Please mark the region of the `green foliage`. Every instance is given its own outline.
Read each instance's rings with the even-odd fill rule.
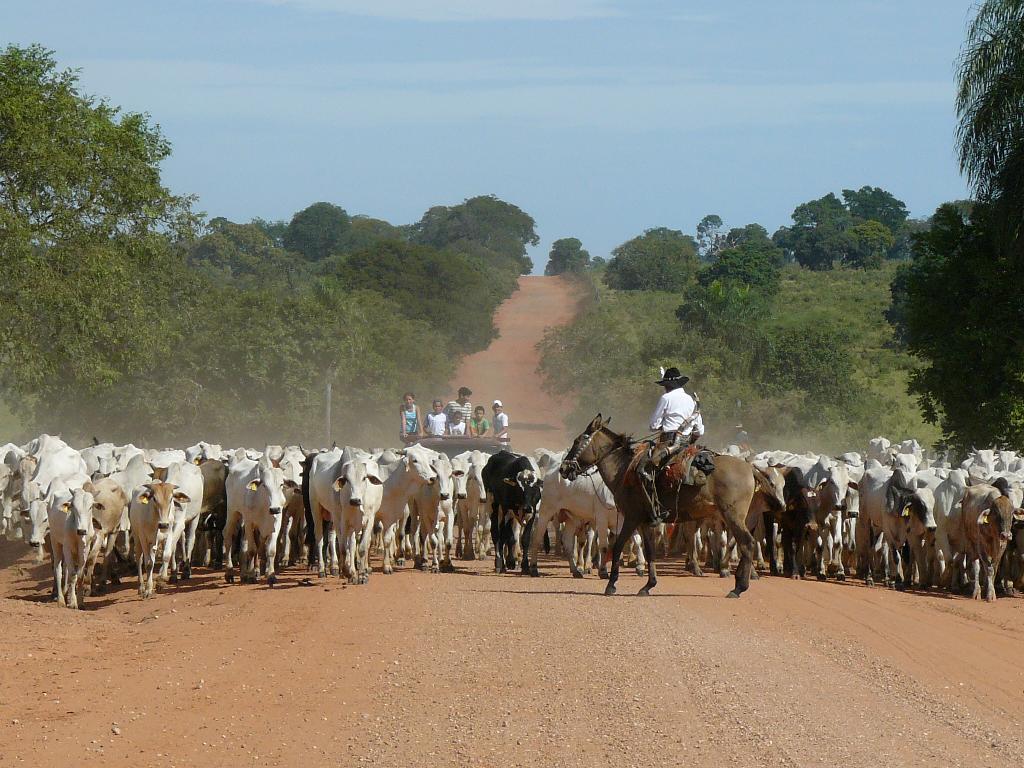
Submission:
[[[709,260],[717,254],[722,245],[723,237],[720,230],[723,226],[723,220],[716,214],[709,214],[700,221],[696,228],[696,238],[697,252],[703,260]]]
[[[310,261],[321,261],[338,250],[350,227],[350,218],[345,210],[335,205],[323,201],[311,205],[294,215],[283,234],[283,244],[286,249],[301,254]]]
[[[369,248],[348,256],[335,272],[339,285],[350,291],[368,290],[376,292],[394,301],[403,316],[428,322],[452,340],[454,347],[464,352],[472,352],[485,347],[496,334],[492,321],[493,311],[507,295],[490,280],[488,267],[478,259],[455,252],[443,251],[427,246],[391,240],[378,242]]]
[[[847,262],[850,266],[864,268],[877,268],[882,265],[886,256],[895,245],[895,238],[890,230],[883,224],[874,220],[868,220],[852,225],[847,232],[849,247]]]
[[[713,263],[701,270],[697,280],[704,287],[717,282],[748,286],[768,295],[776,294],[780,281],[780,270],[784,256],[782,251],[768,237],[764,229],[758,225],[750,225],[745,228],[732,230],[725,239],[725,247],[719,251]]]
[[[693,238],[679,231],[661,227],[649,230],[615,248],[604,272],[605,283],[611,288],[623,290],[649,290],[680,291],[695,281],[698,265],[696,246]]]
[[[957,139],[961,167],[981,199],[1005,205],[1007,212],[1006,230],[1011,237],[1020,232],[1020,212],[1024,203],[1024,92],[1024,4],[1017,0],[986,0],[978,6],[977,14],[970,25],[959,63],[957,99],[956,103],[959,120]]]
[[[908,212],[905,204],[890,193],[878,187],[863,186],[858,190],[843,189],[842,194],[846,207],[851,216],[866,222],[873,221],[882,224],[894,237],[899,234],[908,218]]]
[[[533,218],[517,207],[494,196],[477,196],[455,206],[437,206],[429,209],[412,229],[412,240],[417,243],[443,249],[472,253],[501,271],[513,270],[515,274],[529,274],[532,270],[532,262],[526,254],[526,246],[539,243]]]
[[[797,262],[811,270],[827,270],[838,264],[862,268],[878,268],[885,258],[900,258],[906,255],[909,244],[906,205],[882,188],[865,186],[857,190],[843,190],[843,202],[832,193],[799,206],[793,212],[793,227],[781,227],[773,237],[776,244],[790,253]]]
[[[549,255],[549,259],[545,269],[545,275],[557,275],[565,273],[577,273],[585,271],[590,267],[590,254],[582,246],[581,241],[576,238],[562,238],[553,243]]]
[[[1007,250],[1000,239],[1002,222],[993,223],[997,209],[987,204],[976,204],[970,217],[949,203],[936,210],[930,231],[916,237],[913,262],[904,266],[892,283],[893,304],[889,316],[910,350],[928,362],[912,378],[911,389],[917,396],[928,419],[940,423],[948,443],[958,447],[1000,445],[1024,448],[1024,357],[1020,319],[1024,304],[1018,286],[1024,260],[1019,250]]]
[[[288,224],[257,219],[246,225],[215,217],[201,232],[189,198],[172,196],[161,184],[159,166],[171,147],[145,115],[128,114],[78,92],[76,73],[58,71],[48,50],[11,47],[0,53],[0,247],[5,269],[0,298],[0,419],[11,429],[58,431],[74,441],[91,436],[163,445],[205,438],[228,444],[322,440],[324,384],[332,381],[334,426],[350,442],[388,443],[394,437],[393,407],[410,383],[434,389],[447,383],[459,356],[491,339],[493,309],[514,290],[527,243],[536,241],[531,218],[496,198],[478,198],[448,211],[466,230],[441,249],[405,242],[416,230],[365,217],[350,218],[341,208],[320,202],[297,213]]]
[[[883,319],[894,267],[890,263],[872,272],[842,269],[820,272],[789,266],[782,269],[778,294],[769,299],[759,291],[722,283],[689,289],[682,300],[673,293],[603,291],[599,301],[585,310],[572,325],[549,331],[541,347],[541,370],[551,390],[576,392],[579,404],[568,421],[579,424],[599,410],[613,414],[624,428],[646,433],[646,420],[660,391],[653,383],[658,366],[679,365],[692,379],[690,388],[700,394],[712,443],[730,441],[734,424],[740,421],[750,430],[756,446],[837,451],[859,449],[874,435],[913,436],[928,442],[938,439],[938,431],[924,423],[914,398],[906,393],[908,378],[917,367],[913,358],[895,348],[891,327]]]

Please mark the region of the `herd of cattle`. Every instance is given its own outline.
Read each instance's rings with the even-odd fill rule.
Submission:
[[[467,451],[451,457],[423,446],[367,451],[352,447],[310,452],[296,446],[227,450],[204,441],[183,450],[144,450],[131,445],[96,444],[79,450],[45,433],[25,445],[0,445],[0,535],[29,542],[41,563],[47,550],[52,558],[55,600],[76,608],[85,596],[100,592],[131,562],[137,570],[139,595],[152,596],[156,582],[190,578],[193,565],[223,568],[228,581],[254,582],[263,577],[273,587],[279,568],[304,561],[321,575],[339,573],[356,585],[369,580],[371,550],[379,551],[385,575],[411,557],[424,571],[452,570],[452,556],[478,560],[493,555],[497,573],[516,568],[536,576],[538,551],[555,540],[575,578],[595,569],[607,575],[609,544],[622,522],[612,495],[596,472],[566,480],[560,471],[563,454],[540,449],[532,455]],[[1011,451],[975,450],[955,467],[948,460],[928,459],[915,440],[896,445],[877,437],[864,455],[849,452],[838,457],[770,451],[746,457],[768,480],[775,499],[753,498],[747,522],[758,546],[757,565],[772,574],[843,579],[852,571],[869,583],[880,577],[888,586],[951,589],[991,600],[1024,587],[1024,459]],[[656,533],[661,551],[686,557],[690,571],[700,575],[702,562],[728,576],[733,548],[723,525],[713,521],[661,525]],[[638,574],[647,568],[637,534],[631,547]],[[725,452],[743,455],[734,445]]]

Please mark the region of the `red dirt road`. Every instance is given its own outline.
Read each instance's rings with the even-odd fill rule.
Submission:
[[[392,576],[374,575],[367,587],[344,586],[337,578],[301,587],[304,570],[287,570],[279,587],[225,585],[220,575],[207,572],[144,603],[129,580],[111,596],[91,598],[85,611],[73,612],[36,601],[48,590],[48,566],[31,566],[25,556],[0,573],[3,643],[0,647],[0,765],[274,766],[381,765],[423,766],[778,765],[876,766],[880,765],[1019,766],[1024,754],[1023,600],[1001,600],[995,605],[874,588],[763,578],[738,602],[723,599],[730,583],[715,577],[665,576],[652,598],[603,598],[599,579],[571,580],[562,562],[543,561],[544,578],[490,575],[490,563],[457,564],[459,573],[434,575],[403,570]],[[630,573],[619,582],[623,596],[638,589],[642,580]]]
[[[580,297],[575,285],[562,277],[524,276],[519,279],[519,289],[496,311],[495,324],[501,334],[487,349],[463,359],[450,388],[453,395],[459,386],[468,386],[474,393],[471,399],[474,405],[484,405],[490,420],[492,400],[500,398],[510,419],[510,434],[515,451],[529,451],[541,447],[562,449],[569,444],[563,420],[569,409],[566,399],[555,397],[544,391],[536,369],[540,359],[536,347],[547,328],[568,323],[574,317]]]

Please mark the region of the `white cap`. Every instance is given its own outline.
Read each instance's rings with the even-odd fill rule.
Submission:
[[[495,406],[503,407],[503,405],[501,401],[499,400],[494,400],[492,406],[497,405]]]

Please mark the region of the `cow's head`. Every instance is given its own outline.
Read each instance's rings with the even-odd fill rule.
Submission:
[[[519,488],[523,496],[523,502],[522,507],[524,514],[536,514],[542,497],[543,481],[535,470],[531,468],[520,470],[512,483]]]
[[[456,500],[464,500],[468,498],[468,483],[471,472],[471,457],[469,453],[464,453],[456,456],[451,459],[451,474],[452,490]]]
[[[796,534],[800,535],[817,533],[818,525],[816,517],[819,505],[819,498],[817,490],[806,487],[803,472],[798,468],[794,467],[789,469],[786,473],[783,489],[783,495],[786,507],[786,514]]]
[[[922,493],[917,492],[902,497],[902,506],[900,510],[901,517],[906,518],[909,524],[915,527],[921,526],[927,534],[934,534],[937,528],[932,509],[933,503],[931,496],[926,499]]]
[[[978,527],[984,537],[993,541],[998,541],[1004,545],[1010,540],[1014,523],[1015,509],[1011,500],[1005,494],[994,499],[991,503],[980,515],[978,521]]]
[[[287,504],[287,498],[295,488],[295,482],[285,479],[284,473],[266,453],[260,459],[246,486],[247,491],[255,497],[251,501],[251,506],[257,509],[266,510],[272,515],[279,516]]]
[[[342,504],[358,507],[362,506],[369,490],[370,486],[383,486],[380,470],[377,462],[360,456],[356,456],[342,464],[341,470],[333,485],[334,489],[339,492]]]
[[[422,483],[434,483],[437,478],[436,473],[431,463],[433,452],[419,446],[412,446],[401,452],[403,456],[402,465],[407,478],[415,484]]]
[[[450,500],[452,497],[453,486],[452,481],[452,464],[446,455],[437,452],[431,459],[431,466],[435,474],[435,483],[437,487],[436,491],[439,499],[443,501]]]
[[[23,527],[28,527],[30,531],[28,542],[35,551],[36,562],[41,563],[44,558],[44,547],[45,539],[49,531],[49,519],[46,501],[40,498],[33,501],[20,513],[23,523]]]
[[[484,468],[488,459],[487,455],[480,452],[474,452],[473,457],[470,463],[470,474],[467,486],[467,492],[476,495],[480,504],[485,504],[487,501],[487,493],[482,474]]]
[[[191,498],[184,492],[178,489],[175,484],[159,480],[145,484],[136,492],[134,503],[140,505],[151,506],[152,512],[156,519],[158,531],[167,531],[172,527],[176,510],[191,502]]]
[[[68,516],[68,528],[73,530],[76,536],[89,538],[93,535],[96,525],[93,518],[93,510],[95,502],[95,498],[91,492],[82,488],[77,488],[72,491],[70,498],[63,502],[63,510]]]

